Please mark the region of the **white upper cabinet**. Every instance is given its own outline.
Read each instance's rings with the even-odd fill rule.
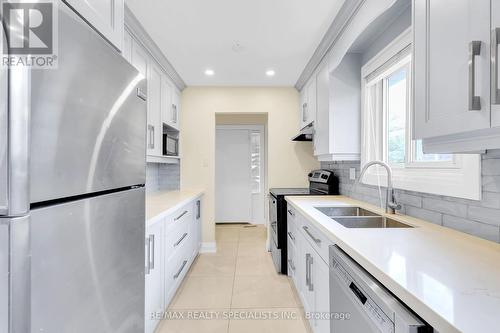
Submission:
[[[126,30],[125,29],[124,34],[123,44],[122,53],[123,57],[130,63],[132,63],[132,49],[133,39],[130,33]]]
[[[161,116],[162,98],[162,73],[158,65],[151,61],[149,66],[148,83],[148,100],[147,123],[147,155],[161,157],[163,153],[162,144],[163,129]]]
[[[425,153],[455,153],[500,148],[500,133],[494,127],[499,125],[498,109],[492,96],[492,78],[498,80],[498,75],[491,75],[493,65],[491,53],[497,50],[492,47],[493,32],[491,28],[492,16],[491,6],[499,8],[498,1],[482,0],[450,0],[438,1],[417,0],[413,1],[414,56],[414,112],[415,118],[414,139],[423,139]]]
[[[301,98],[299,127],[302,129],[307,126],[314,122],[316,115],[316,78],[314,74],[304,87],[301,92]]]
[[[164,123],[174,129],[179,130],[179,123],[180,101],[180,92],[171,82],[165,74],[164,88],[162,90],[165,94],[163,110],[163,119]]]
[[[492,43],[491,47],[492,51],[492,87],[491,91],[492,99],[492,127],[500,127],[500,69],[499,51],[500,35],[500,1],[492,1],[491,19],[492,37]]]
[[[87,21],[101,34],[115,46],[118,50],[122,50],[124,27],[124,0],[64,0]]]
[[[320,69],[316,77],[317,103],[316,120],[314,124],[314,153],[320,161],[360,160],[360,107],[361,93],[360,70],[361,66],[360,55],[348,53],[331,74],[328,64],[324,64]]]
[[[147,161],[159,163],[178,163],[178,159],[174,157],[167,157],[163,155],[163,145],[164,123],[178,132],[179,126],[180,92],[174,85],[164,70],[155,60],[147,50],[125,29],[123,55],[142,74],[147,78],[147,99],[148,103],[147,112]]]

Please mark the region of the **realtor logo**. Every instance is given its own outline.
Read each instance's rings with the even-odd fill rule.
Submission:
[[[5,31],[7,43],[3,41],[2,49],[3,53],[2,65],[7,66],[27,66],[37,68],[55,68],[57,59],[57,0],[30,1],[24,0],[2,0],[2,21]]]

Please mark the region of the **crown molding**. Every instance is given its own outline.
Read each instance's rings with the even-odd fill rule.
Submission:
[[[142,25],[126,4],[125,6],[125,27],[142,46],[148,50],[151,55],[167,74],[176,86],[181,91],[186,88],[186,84],[158,46],[146,31]]]
[[[317,48],[301,74],[295,86],[296,89],[301,90],[328,53],[356,14],[366,0],[345,0],[345,1]]]

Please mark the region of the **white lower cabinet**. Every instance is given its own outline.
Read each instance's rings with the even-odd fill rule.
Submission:
[[[165,307],[164,302],[164,260],[163,245],[164,225],[162,220],[146,229],[146,256],[145,295],[145,332],[153,332],[159,321],[156,314],[161,313]]]
[[[328,260],[325,263],[323,249],[333,244],[326,240],[324,234],[316,235],[322,238],[316,238],[322,243],[320,248],[318,243],[308,240],[312,236],[305,232],[304,226],[316,233],[319,232],[302,216],[296,213],[290,224],[290,215],[288,222],[289,231],[294,230],[294,235],[288,234],[288,260],[289,274],[295,286],[303,305],[305,313],[309,320],[310,325],[314,333],[330,333],[330,321],[328,315],[330,311],[329,273]]]
[[[154,332],[164,312],[169,305],[197,255],[201,244],[201,198],[196,198],[169,215],[160,219],[148,227],[146,233],[146,243],[145,310],[145,333]]]

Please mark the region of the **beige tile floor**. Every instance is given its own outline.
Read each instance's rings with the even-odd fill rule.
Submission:
[[[216,225],[217,254],[201,254],[194,263],[178,291],[168,310],[170,314],[175,314],[178,319],[164,319],[158,327],[157,333],[244,333],[248,332],[271,333],[310,333],[309,325],[303,316],[303,310],[289,278],[276,273],[270,255],[265,249],[266,229],[261,226],[235,225]]]

